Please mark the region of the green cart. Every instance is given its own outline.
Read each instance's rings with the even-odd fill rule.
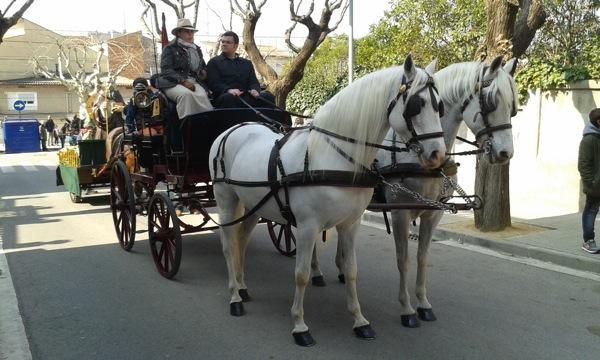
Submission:
[[[95,176],[106,163],[105,150],[105,140],[83,140],[78,143],[79,151],[79,166],[75,167],[63,165],[59,165],[56,171],[57,185],[63,185],[69,193],[71,201],[75,203],[81,202],[83,194],[93,188],[110,186],[110,172],[106,171],[101,176]]]

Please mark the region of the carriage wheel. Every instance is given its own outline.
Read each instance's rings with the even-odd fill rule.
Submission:
[[[270,237],[275,247],[282,255],[286,256],[291,257],[295,256],[296,252],[296,240],[294,235],[291,229],[293,227],[290,225],[282,225],[271,221],[267,221],[267,225]]]
[[[154,194],[150,202],[148,212],[148,230],[150,247],[155,264],[160,274],[166,278],[170,279],[177,273],[180,265],[182,252],[182,245],[180,228],[178,219],[173,205],[167,194],[161,192]]]
[[[129,251],[133,247],[135,239],[136,223],[136,219],[135,202],[131,180],[129,173],[125,164],[119,160],[113,166],[111,170],[110,197],[110,201],[113,217],[113,221],[118,239],[121,246],[124,250]]]

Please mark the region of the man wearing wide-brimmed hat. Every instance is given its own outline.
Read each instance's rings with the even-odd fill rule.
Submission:
[[[175,38],[163,50],[161,58],[161,73],[157,81],[157,87],[163,91],[167,97],[177,103],[177,112],[180,119],[191,115],[210,110],[213,108],[208,98],[207,91],[204,87],[204,81],[206,77],[206,66],[201,49],[194,42],[194,34],[197,30],[193,26],[189,19],[179,19],[175,28],[171,31]]]

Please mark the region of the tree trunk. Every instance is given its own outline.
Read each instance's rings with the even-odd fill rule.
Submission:
[[[523,54],[532,41],[536,31],[542,26],[547,16],[539,0],[485,0],[488,25],[485,41],[478,51],[476,58],[481,59],[492,59],[499,55],[503,56],[505,61],[513,57],[517,57]],[[486,155],[478,155],[477,161],[475,185],[475,191],[483,200],[483,208],[475,211],[475,227],[482,231],[499,231],[511,226],[509,179],[509,164],[503,165],[492,165],[483,157]],[[517,13],[520,14],[517,22]]]
[[[479,154],[477,160],[475,187],[475,191],[483,200],[482,208],[474,211],[476,228],[482,231],[500,231],[511,225],[509,181],[509,164],[503,165],[490,164],[485,158],[486,155]],[[505,0],[486,0],[486,10],[488,21],[488,27],[483,48],[480,50],[485,52],[482,57],[491,59],[503,54],[505,61],[512,57],[512,41],[518,7]]]

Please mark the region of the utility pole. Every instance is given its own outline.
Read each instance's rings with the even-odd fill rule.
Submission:
[[[354,63],[353,44],[353,0],[350,0],[349,3],[349,10],[348,8],[349,20],[348,51],[348,84],[351,84],[353,80],[353,67]]]

